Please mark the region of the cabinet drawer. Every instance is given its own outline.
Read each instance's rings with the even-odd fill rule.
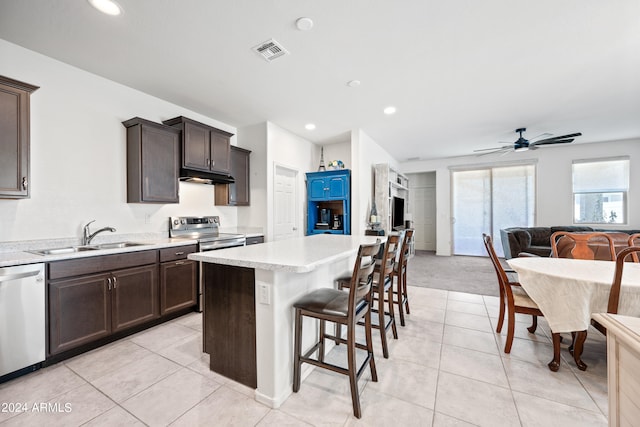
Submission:
[[[50,280],[61,278],[97,273],[126,268],[156,263],[158,260],[158,250],[143,251],[123,253],[108,255],[74,259],[49,263],[49,268],[48,275]]]
[[[186,259],[188,254],[195,253],[197,249],[197,245],[190,245],[186,246],[180,246],[163,249],[160,250],[160,262],[174,261],[175,260]]]

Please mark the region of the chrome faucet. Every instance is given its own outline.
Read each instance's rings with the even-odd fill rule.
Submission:
[[[93,233],[90,232],[90,228],[89,227],[91,223],[95,222],[95,220],[92,220],[83,227],[83,231],[82,244],[83,246],[88,245],[89,245],[92,239],[98,234],[105,231],[115,232],[116,230],[115,228],[111,227],[105,227],[98,230]]]

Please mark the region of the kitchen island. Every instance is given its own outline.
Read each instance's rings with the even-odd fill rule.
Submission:
[[[294,313],[292,305],[300,297],[318,288],[335,286],[333,279],[351,273],[359,245],[367,243],[375,243],[377,237],[323,234],[248,246],[191,254],[188,258],[202,262],[204,297],[205,303],[203,321],[204,351],[210,355],[210,367],[214,371],[256,389],[255,400],[274,408],[279,407],[292,392]],[[312,346],[317,329],[310,320],[304,327],[303,347]],[[303,375],[308,375],[312,368],[307,365]]]

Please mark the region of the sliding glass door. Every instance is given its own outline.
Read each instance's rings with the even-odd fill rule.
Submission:
[[[492,236],[495,248],[499,256],[504,256],[500,238],[500,229],[517,226],[533,226],[535,214],[535,164],[523,164],[509,166],[489,167],[465,170],[456,170],[452,172],[453,253],[457,255],[487,255],[482,240],[482,234],[486,233]]]

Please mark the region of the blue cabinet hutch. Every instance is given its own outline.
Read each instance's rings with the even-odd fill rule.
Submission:
[[[350,189],[350,170],[346,169],[318,172],[311,172],[306,174],[307,182],[307,235],[316,234],[351,234],[350,226],[351,218],[350,208],[351,204]]]

